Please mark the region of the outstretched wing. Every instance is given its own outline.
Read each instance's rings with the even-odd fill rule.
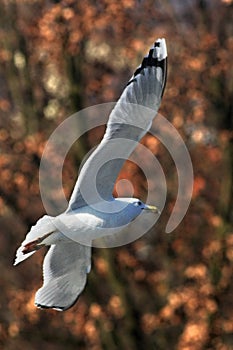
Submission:
[[[70,243],[65,243],[51,246],[45,257],[43,267],[44,282],[42,287],[36,292],[35,303],[37,307],[44,308],[52,308],[61,311],[63,311],[69,308],[77,301],[78,297],[84,288],[86,283],[87,275],[90,271],[91,267],[91,247],[81,245],[75,242]]]
[[[137,69],[127,85],[115,107],[111,112],[104,137],[100,144],[88,159],[81,170],[69,203],[68,211],[76,209],[86,204],[90,205],[104,199],[108,201],[112,199],[112,194],[115,182],[124,162],[132,152],[141,138],[143,137],[150,128],[152,121],[156,114],[159,108],[163,94],[166,82],[167,62],[167,53],[165,39],[158,39],[150,50],[148,55],[143,59],[142,63]]]

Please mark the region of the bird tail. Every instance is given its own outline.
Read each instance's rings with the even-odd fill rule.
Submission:
[[[26,236],[25,240],[23,241],[21,245],[18,249],[16,253],[16,257],[14,262],[14,266],[18,264],[28,258],[32,255],[39,249],[43,247],[43,243],[41,243],[44,239],[51,235],[56,229],[55,225],[53,223],[53,217],[51,217],[46,215],[39,219],[35,225],[31,227],[31,229]]]

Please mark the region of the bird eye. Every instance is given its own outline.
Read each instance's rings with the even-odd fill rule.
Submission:
[[[139,200],[137,203],[138,206],[141,206],[142,204],[141,200],[140,202]]]

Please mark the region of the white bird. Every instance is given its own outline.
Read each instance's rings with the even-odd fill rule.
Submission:
[[[146,205],[136,198],[114,198],[112,193],[116,179],[124,162],[132,152],[136,145],[149,129],[154,118],[159,108],[166,82],[167,60],[167,53],[165,39],[158,39],[131,78],[110,115],[105,134],[100,144],[87,160],[81,170],[66,211],[56,217],[45,215],[31,229],[17,251],[14,265],[18,264],[30,256],[43,246],[50,246],[49,250],[45,257],[43,265],[43,285],[37,292],[35,298],[35,306],[42,308],[51,308],[61,311],[68,309],[76,302],[86,283],[87,275],[91,268],[91,246],[94,239],[119,232],[123,226],[128,225],[145,210],[159,212],[157,207]],[[99,170],[93,187],[93,174],[103,159],[108,159]],[[122,142],[122,140],[129,140],[129,142]]]

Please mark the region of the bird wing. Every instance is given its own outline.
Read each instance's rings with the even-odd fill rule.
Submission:
[[[165,39],[158,39],[150,50],[148,55],[143,59],[142,64],[138,67],[133,76],[128,83],[121,96],[110,115],[105,134],[100,144],[87,160],[82,168],[70,199],[69,205],[67,211],[71,211],[87,204],[89,205],[104,200],[112,200],[112,194],[115,182],[123,164],[135,148],[137,143],[146,133],[150,128],[152,122],[159,108],[163,94],[166,82],[167,64],[167,53]]]
[[[43,285],[37,292],[35,298],[35,303],[37,307],[44,308],[52,308],[61,311],[63,311],[69,308],[77,301],[78,297],[84,288],[87,280],[87,273],[89,273],[91,268],[91,247],[81,245],[75,242],[70,243],[65,243],[51,246],[45,257],[43,265],[43,272],[44,280]]]

